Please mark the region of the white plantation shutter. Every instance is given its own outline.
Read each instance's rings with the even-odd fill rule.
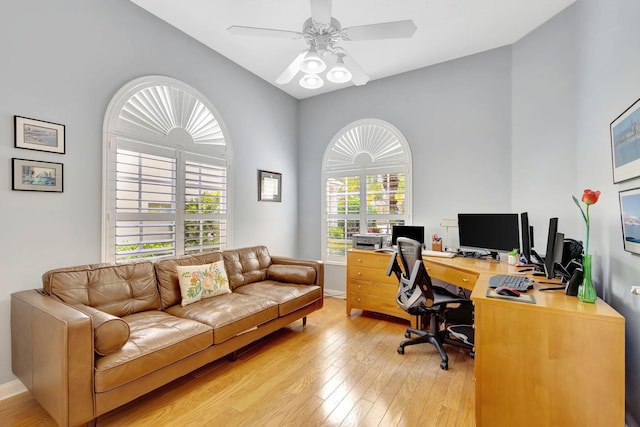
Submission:
[[[184,246],[187,254],[192,253],[223,249],[227,233],[227,170],[223,164],[214,164],[192,160],[186,162],[185,173]]]
[[[152,258],[175,255],[176,251],[175,225],[176,209],[176,160],[170,157],[160,156],[118,148],[116,166],[116,219],[115,226],[116,246],[115,251],[117,260],[145,257]]]
[[[368,119],[353,123],[338,132],[324,154],[323,167],[324,196],[323,201],[324,218],[323,225],[323,260],[331,262],[343,263],[348,249],[352,248],[352,238],[354,234],[378,233],[390,234],[392,226],[411,223],[411,206],[410,193],[411,175],[410,170],[411,158],[408,144],[401,133],[393,126],[380,120]]]
[[[104,181],[103,192],[103,261],[121,261],[139,258],[151,259],[227,248],[230,241],[229,183],[228,172],[231,154],[224,133],[224,126],[208,101],[194,89],[177,80],[166,77],[151,76],[132,81],[116,94],[109,105],[105,119]]]

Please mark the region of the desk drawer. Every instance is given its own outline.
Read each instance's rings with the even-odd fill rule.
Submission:
[[[413,317],[397,306],[394,298],[384,297],[353,292],[349,294],[349,304],[352,308],[365,310],[389,315],[409,320],[413,320]]]
[[[366,265],[366,267],[376,269],[380,269],[386,272],[387,267],[390,259],[390,254],[382,252],[368,252],[360,251],[358,252],[348,252],[347,257],[348,257],[347,264],[355,266],[362,265]]]
[[[365,268],[358,265],[353,266],[349,265],[348,270],[348,280],[363,280],[373,282],[375,282],[398,285],[398,280],[394,273],[390,276],[386,276],[386,270],[375,269],[371,268]]]
[[[455,269],[451,267],[425,262],[425,265],[429,274],[432,278],[444,281],[466,289],[472,290],[478,278],[478,275],[470,272]]]
[[[366,294],[367,295],[375,295],[390,298],[394,301],[398,288],[398,283],[393,284],[355,280],[350,280],[348,286],[349,292]]]

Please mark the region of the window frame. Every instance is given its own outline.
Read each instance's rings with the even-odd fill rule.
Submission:
[[[367,233],[369,219],[401,219],[406,224],[412,224],[412,181],[411,154],[409,145],[403,134],[395,127],[389,123],[378,119],[364,119],[352,123],[346,126],[335,135],[325,151],[323,162],[321,189],[322,199],[321,205],[322,213],[322,259],[326,264],[346,265],[346,256],[328,255],[329,239],[329,221],[333,219],[357,219],[359,223],[359,233]],[[368,214],[367,209],[367,176],[400,172],[405,175],[404,206],[404,214]],[[348,176],[358,176],[360,180],[360,208],[358,214],[328,214],[328,183],[330,179]],[[375,130],[383,131],[389,143],[382,141],[376,150],[384,152],[390,148],[391,143],[399,145],[396,155],[386,158],[382,156],[376,156],[373,149],[368,149],[368,141]],[[352,146],[350,150],[341,150],[340,140],[350,134]],[[332,162],[332,155],[339,152],[340,162]],[[351,153],[348,157],[344,155],[347,151]],[[361,144],[356,141],[361,138]]]
[[[148,153],[161,152],[163,156],[172,153],[176,163],[175,213],[171,213],[176,224],[175,235],[176,255],[182,255],[185,251],[185,220],[188,215],[183,211],[186,204],[185,191],[186,183],[185,166],[188,161],[193,161],[220,166],[226,169],[226,186],[224,190],[226,202],[226,212],[223,216],[226,223],[226,237],[224,248],[233,246],[232,225],[231,220],[233,216],[231,210],[233,198],[231,176],[232,150],[226,127],[220,115],[209,101],[200,92],[179,80],[164,76],[146,76],[134,80],[125,85],[114,95],[105,114],[103,130],[102,241],[101,256],[103,262],[116,262],[116,172],[118,146],[131,151]],[[125,109],[130,105],[135,96],[148,89],[157,90],[162,99],[152,99],[151,102],[158,102],[157,108],[169,118],[163,128],[150,131],[141,126],[137,128],[127,121],[125,116],[131,113]],[[179,103],[181,117],[171,117],[171,114],[178,114],[171,102]],[[208,120],[202,120],[203,115]],[[184,233],[177,233],[182,229]]]

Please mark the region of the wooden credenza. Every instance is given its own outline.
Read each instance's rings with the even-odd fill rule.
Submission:
[[[623,317],[601,299],[594,304],[582,303],[560,291],[540,291],[546,284],[536,284],[532,293],[537,304],[530,304],[487,297],[488,281],[492,275],[515,273],[520,269],[502,262],[460,258],[439,258],[425,257],[424,262],[430,276],[471,290],[475,308],[475,399],[476,427],[543,426],[624,426],[625,404],[625,323]],[[359,250],[350,250],[347,257],[347,315],[355,308],[377,312],[412,320],[406,313],[395,305],[396,278],[385,276],[390,254]]]
[[[358,309],[380,313],[409,320],[415,328],[415,321],[413,317],[396,305],[395,298],[398,287],[398,281],[395,275],[387,276],[386,272],[390,257],[388,253],[360,250],[350,250],[347,255],[346,306],[347,315],[351,314],[351,309]]]

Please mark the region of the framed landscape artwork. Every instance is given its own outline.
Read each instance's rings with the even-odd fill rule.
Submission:
[[[22,191],[59,192],[63,192],[63,164],[57,163],[12,158],[12,189]]]
[[[610,126],[610,131],[613,171],[613,182],[617,183],[640,176],[640,98],[612,122]]]
[[[258,170],[258,201],[266,201],[281,202],[281,182],[282,174],[280,173]]]
[[[57,153],[65,154],[65,126],[60,124],[52,123],[18,116],[14,116],[15,134],[15,147],[20,148]]]
[[[619,192],[620,207],[624,249],[633,253],[640,254],[640,188],[636,188]]]

